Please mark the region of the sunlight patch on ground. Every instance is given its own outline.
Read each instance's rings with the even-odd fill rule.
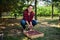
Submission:
[[[16,25],[20,25],[20,23],[13,23]]]
[[[40,24],[48,24],[48,22],[43,22]]]
[[[12,24],[7,24],[7,26],[14,26],[13,22]]]
[[[40,25],[38,22],[39,26],[45,27],[49,26],[50,27],[56,27],[60,28],[60,24],[58,22],[59,17],[58,19],[58,17],[54,17],[53,19],[50,17],[39,17],[37,18],[40,23]]]
[[[60,26],[59,25],[55,25],[53,24],[49,26],[54,27],[60,28]]]
[[[28,38],[26,37],[24,38],[22,39],[24,40],[28,40]]]

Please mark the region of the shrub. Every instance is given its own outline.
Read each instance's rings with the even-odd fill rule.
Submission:
[[[52,12],[52,10],[51,6],[45,6],[43,7],[38,7],[37,10],[37,15],[40,16],[51,16]],[[54,9],[54,16],[58,16],[58,10],[55,6]]]

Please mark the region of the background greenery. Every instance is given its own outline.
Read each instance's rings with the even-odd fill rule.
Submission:
[[[51,6],[47,6],[43,7],[38,7],[37,11],[37,15],[40,16],[51,16],[52,12]],[[54,14],[52,15],[57,16],[59,15],[59,9],[55,7],[54,8]]]
[[[35,0],[31,1],[33,0],[22,0],[24,1],[20,0],[0,0],[0,17],[2,13],[3,14],[3,12],[7,12],[5,13],[10,12],[8,13],[10,17],[11,16],[14,16],[15,13],[17,16],[22,16],[24,8],[25,9],[27,9],[25,8]],[[51,16],[52,14],[52,5],[53,3],[53,16],[59,16],[60,12],[60,1],[58,0],[59,1],[53,0],[51,3],[51,4],[48,5],[49,1],[43,0],[47,2],[47,6],[43,6],[37,7],[37,16]],[[3,16],[4,15],[2,15],[2,16]]]

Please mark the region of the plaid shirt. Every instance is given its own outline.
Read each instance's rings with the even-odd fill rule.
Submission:
[[[31,22],[33,20],[34,12],[33,11],[29,13],[31,14],[29,16],[28,13],[28,9],[26,9],[23,13],[23,19],[29,22]]]

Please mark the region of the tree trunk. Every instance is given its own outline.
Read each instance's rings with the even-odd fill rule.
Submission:
[[[35,0],[35,20],[37,20],[37,0]]]
[[[60,21],[60,15],[59,17],[59,23]]]
[[[15,20],[17,18],[17,14],[14,14]]]
[[[53,14],[54,10],[53,6],[54,8],[53,3],[52,1],[52,20],[53,18]]]
[[[2,13],[0,11],[0,19],[2,17]]]

